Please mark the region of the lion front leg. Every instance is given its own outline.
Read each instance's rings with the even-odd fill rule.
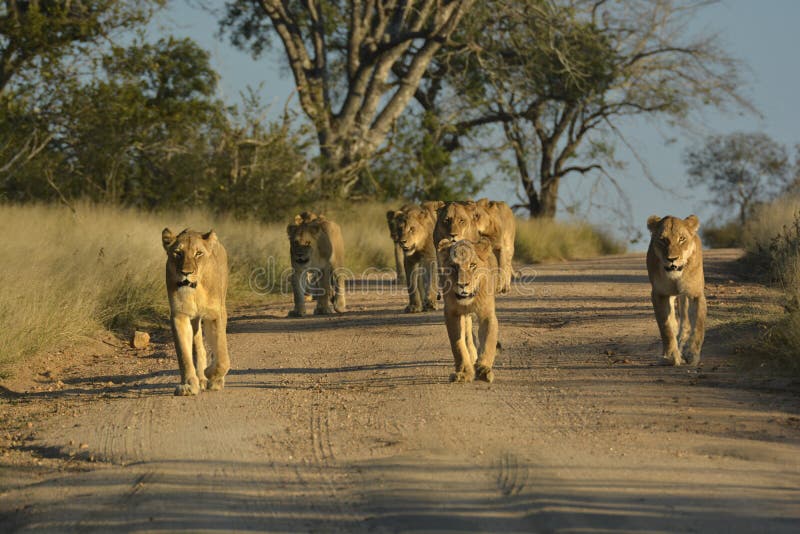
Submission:
[[[319,289],[316,298],[317,303],[314,312],[315,315],[328,315],[333,313],[333,310],[331,306],[334,296],[332,285],[332,272],[331,267],[325,267],[318,275],[318,283]]]
[[[450,380],[454,382],[464,383],[473,381],[475,376],[475,372],[467,346],[465,338],[466,326],[466,321],[471,319],[463,315],[455,315],[446,318],[446,323],[448,335],[454,359],[455,372],[451,375]]]
[[[476,367],[476,375],[478,379],[484,380],[490,383],[494,381],[493,366],[496,355],[499,328],[497,319],[493,309],[492,312],[485,317],[480,318],[479,331],[479,339],[480,347]]]
[[[303,317],[306,313],[305,305],[306,288],[308,284],[306,272],[295,269],[292,273],[291,277],[292,293],[293,291],[294,308],[288,312],[288,317]]]
[[[690,324],[690,334],[686,343],[688,354],[688,365],[697,366],[700,361],[701,351],[704,339],[707,310],[707,306],[705,296],[701,294],[699,297],[694,298],[690,297],[687,299],[688,315],[688,320]]]
[[[333,301],[333,307],[336,312],[343,313],[347,311],[346,305],[345,288],[345,280],[344,273],[338,271],[338,269],[334,269],[332,273],[334,290],[335,290],[335,295]]]
[[[194,365],[192,355],[193,334],[192,322],[187,316],[181,315],[172,318],[172,329],[175,346],[181,377],[181,382],[176,388],[174,392],[175,396],[184,396],[197,395],[200,390],[200,385]]]
[[[207,354],[203,338],[202,320],[199,317],[191,320],[193,332],[194,365],[200,388],[202,390],[206,389],[208,381],[204,374],[207,364]]]
[[[222,309],[220,317],[206,321],[206,330],[213,353],[214,357],[211,365],[205,369],[204,373],[208,380],[207,390],[214,391],[220,390],[224,387],[225,377],[230,368],[230,359],[228,351],[226,330],[227,320],[226,310]]]
[[[664,365],[680,366],[683,362],[677,341],[677,335],[678,325],[676,315],[675,304],[676,296],[671,296],[657,295],[654,291],[651,296],[658,326],[661,335],[663,352],[662,355]]]
[[[421,270],[415,261],[405,257],[405,265],[407,285],[407,289],[409,297],[409,303],[405,309],[405,313],[417,313],[422,311],[423,307],[421,295]]]
[[[424,268],[423,279],[424,290],[425,296],[423,304],[423,310],[428,311],[437,310],[438,308],[437,304],[438,288],[436,281],[437,279],[437,262],[434,256],[433,259],[424,261],[423,264]]]
[[[404,260],[404,252],[402,248],[399,243],[395,242],[394,245],[394,252],[396,269],[397,277],[397,282],[400,284],[406,284],[406,274]]]

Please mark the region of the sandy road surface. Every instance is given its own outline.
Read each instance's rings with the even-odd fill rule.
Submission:
[[[288,302],[239,312],[231,317],[229,341],[234,366],[224,391],[185,399],[171,396],[178,375],[169,348],[154,365],[100,378],[90,365],[70,372],[65,388],[19,396],[6,391],[2,409],[19,410],[36,403],[51,406],[17,447],[50,460],[49,469],[6,466],[0,470],[0,531],[131,531],[588,531],[800,531],[800,409],[797,396],[743,382],[731,366],[731,329],[723,324],[740,313],[756,313],[769,300],[762,288],[733,282],[727,266],[734,252],[708,254],[707,275],[711,320],[702,369],[654,367],[659,348],[641,254],[529,268],[516,293],[497,299],[503,349],[498,358],[495,383],[450,384],[451,358],[440,313],[402,315],[403,297],[378,284],[357,286],[349,297],[350,313],[336,317],[285,318]]]

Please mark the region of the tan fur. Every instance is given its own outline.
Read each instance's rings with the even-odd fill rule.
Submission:
[[[476,378],[490,382],[494,380],[493,368],[498,340],[498,323],[495,311],[495,290],[497,263],[490,240],[483,238],[477,243],[465,240],[442,239],[438,246],[438,256],[445,283],[443,289],[445,322],[454,359],[455,371],[451,376],[451,382],[470,382]],[[479,346],[475,347],[472,332],[472,314],[476,314],[479,322],[478,334]]]
[[[308,212],[295,216],[295,222],[286,226],[290,245],[291,262],[293,271],[291,280],[294,299],[294,309],[289,312],[289,317],[300,317],[305,315],[305,295],[311,293],[317,302],[314,314],[331,314],[334,310],[338,312],[346,311],[344,280],[341,271],[343,266],[344,252],[343,239],[339,225],[323,216]]]
[[[513,275],[512,261],[514,253],[514,244],[516,228],[515,218],[511,208],[503,201],[491,201],[484,198],[476,202],[475,219],[476,229],[480,235],[486,237],[491,241],[500,269],[500,279],[498,289],[499,294],[509,292]]]
[[[406,275],[404,265],[404,254],[401,246],[399,243],[399,218],[407,208],[413,206],[412,204],[407,204],[396,210],[388,210],[386,214],[388,227],[390,232],[390,236],[394,244],[394,255],[398,283],[406,283]]]
[[[406,274],[409,302],[404,312],[411,313],[437,309],[436,299],[437,293],[436,275],[437,271],[437,254],[433,239],[433,231],[435,224],[435,213],[438,203],[427,202],[420,206],[410,205],[404,207],[396,217],[396,221],[398,232],[398,242],[404,255],[404,269]]]
[[[683,219],[670,216],[660,218],[654,215],[648,218],[647,225],[652,237],[647,254],[647,267],[652,289],[651,297],[663,344],[663,363],[677,366],[683,363],[698,365],[704,338],[707,309],[704,288],[703,260],[701,240],[697,233],[699,221],[695,214]]]
[[[475,215],[477,208],[476,203],[472,201],[454,201],[441,204],[437,210],[437,217],[434,235],[434,240],[437,244],[443,239],[463,240],[464,239],[475,241],[479,240],[479,235],[476,224]]]
[[[227,253],[212,229],[206,234],[185,230],[176,236],[166,227],[162,233],[162,244],[167,254],[166,271],[166,286],[170,306],[171,324],[182,381],[175,390],[175,395],[196,395],[201,389],[218,390],[223,388],[225,376],[230,367],[226,336],[226,296],[228,281]],[[206,367],[207,357],[202,334],[204,328],[212,351],[212,362]]]

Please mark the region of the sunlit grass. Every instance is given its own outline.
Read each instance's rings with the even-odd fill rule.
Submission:
[[[166,226],[177,232],[187,227],[204,232],[213,228],[228,251],[230,274],[228,307],[263,302],[286,287],[290,265],[286,226],[289,221],[274,223],[239,220],[198,211],[155,213],[117,207],[77,204],[74,213],[66,207],[50,205],[0,205],[0,224],[4,237],[4,261],[0,262],[0,281],[4,290],[0,295],[0,373],[20,357],[73,344],[108,330],[127,336],[134,328],[166,324],[168,306],[164,283],[165,254],[161,244],[161,231]],[[388,205],[377,203],[308,207],[340,223],[345,241],[345,267],[357,275],[369,269],[390,269],[394,266],[393,247],[384,218]],[[520,263],[577,258],[622,251],[621,247],[583,222],[519,221],[517,236],[516,261]]]

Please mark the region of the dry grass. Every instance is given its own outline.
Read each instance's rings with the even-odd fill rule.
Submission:
[[[580,221],[571,221],[567,222],[535,219],[523,220],[518,219],[515,243],[515,260],[524,263],[533,263],[550,260],[565,260],[587,258],[603,255],[621,253],[625,251],[624,245],[586,222]]]
[[[285,222],[268,224],[216,216],[197,211],[165,214],[149,213],[116,207],[79,204],[75,214],[65,207],[38,205],[18,206],[0,205],[0,226],[4,235],[4,261],[0,263],[0,282],[4,290],[0,296],[0,373],[20,357],[69,345],[107,329],[126,334],[136,327],[166,324],[168,308],[164,287],[164,254],[159,237],[165,225],[177,232],[187,227],[203,231],[214,228],[228,251],[230,270],[229,305],[260,302],[286,288],[289,259]],[[317,211],[340,223],[346,244],[346,267],[356,273],[393,267],[393,249],[385,222],[386,205],[376,203],[344,206],[315,206]],[[621,251],[620,247],[585,224],[532,221],[519,221],[517,256],[520,262],[586,257]]]
[[[782,374],[800,376],[800,197],[785,197],[763,206],[758,210],[745,227],[744,240],[752,270],[766,274],[769,281],[779,286],[784,294],[783,302],[786,312],[776,323],[770,326],[755,348],[762,361]]]

